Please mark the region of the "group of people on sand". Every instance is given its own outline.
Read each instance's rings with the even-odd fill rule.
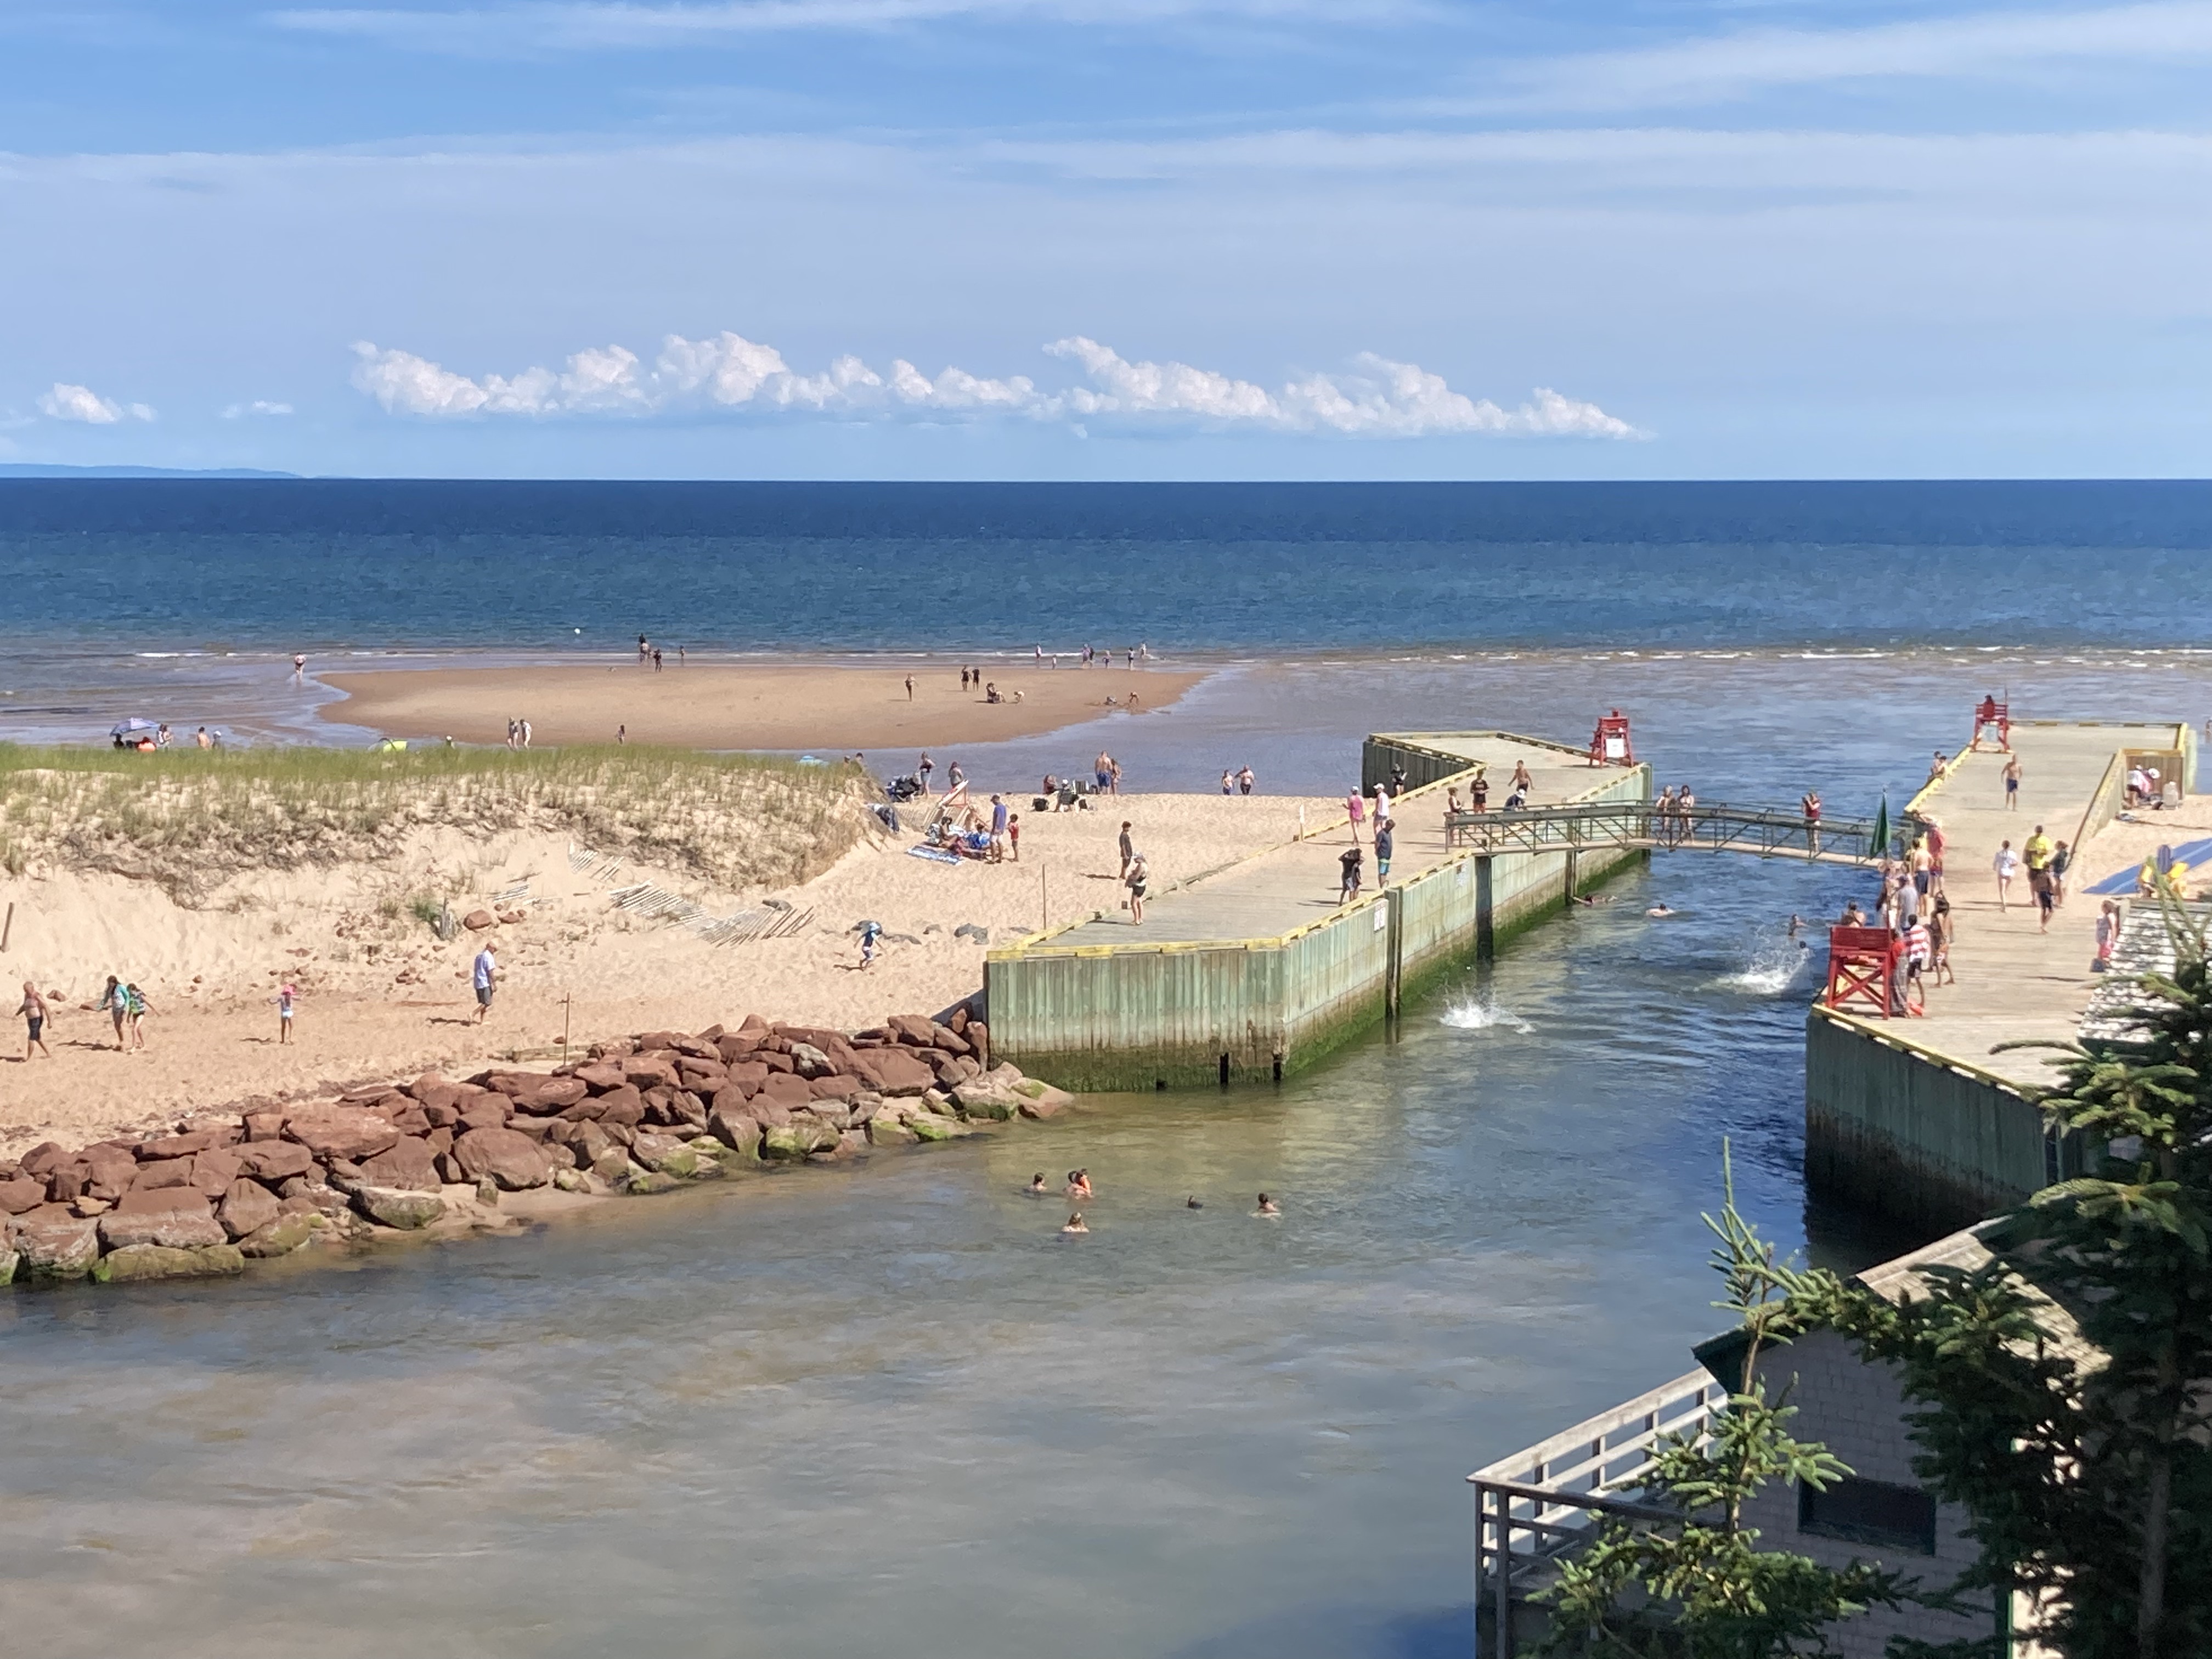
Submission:
[[[1102,651],[1085,642],[1080,648],[1079,661],[1086,668],[1097,664],[1112,666],[1115,653],[1110,647]],[[1057,670],[1060,653],[1048,653],[1039,641],[1032,647],[1036,663]],[[1137,661],[1149,659],[1148,646],[1140,643],[1138,647],[1127,647],[1123,653],[1126,666],[1133,670]]]
[[[2016,852],[2009,837],[2003,840],[1992,862],[2001,913],[2008,909],[2014,882],[2025,872],[2032,896],[2039,915],[2039,932],[2047,933],[2055,909],[2063,904],[2073,854],[2067,842],[2051,838],[2039,823]]]
[[[1080,1206],[1096,1198],[1096,1192],[1086,1169],[1069,1170],[1060,1194]],[[1059,1231],[1064,1235],[1084,1235],[1091,1231],[1081,1207],[1073,1211]],[[1283,1213],[1279,1204],[1267,1192],[1258,1193],[1254,1216],[1277,1218]],[[1038,1171],[1024,1191],[1031,1198],[1048,1198],[1055,1195],[1043,1172]],[[1191,1212],[1204,1209],[1204,1202],[1194,1194],[1185,1199],[1184,1207]]]
[[[98,1001],[82,1005],[83,1011],[111,1014],[118,1052],[138,1052],[146,1049],[143,1021],[153,1011],[142,989],[134,982],[127,982],[111,974]],[[26,1062],[36,1057],[54,1058],[44,1038],[46,1027],[53,1022],[53,1002],[28,979],[22,983],[22,995],[17,1012],[27,1023]]]
[[[534,734],[532,724],[526,718],[510,717],[507,722],[507,732],[506,746],[512,750],[524,750],[532,747]]]
[[[1224,769],[1220,780],[1220,793],[1224,798],[1237,793],[1248,797],[1254,793],[1255,780],[1252,769],[1248,764],[1234,770]]]
[[[636,647],[637,659],[641,667],[648,664],[657,672],[664,668],[664,654],[661,647],[651,642],[645,634],[641,633],[637,636]],[[686,648],[680,645],[677,648],[679,665],[687,659]]]

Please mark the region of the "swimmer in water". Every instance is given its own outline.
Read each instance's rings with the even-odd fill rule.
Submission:
[[[1186,1208],[1191,1210],[1199,1210],[1204,1207],[1202,1202],[1193,1194],[1186,1198]]]
[[[1046,1196],[1049,1195],[1046,1182],[1046,1176],[1042,1172],[1036,1172],[1025,1191],[1031,1196]]]
[[[1646,912],[1647,916],[1656,918],[1667,917],[1674,915],[1674,911],[1662,902],[1649,908]]]
[[[1792,939],[1796,939],[1804,925],[1802,919],[1798,915],[1793,913],[1788,925],[1787,936]]]
[[[1067,1221],[1060,1231],[1064,1235],[1074,1235],[1087,1234],[1089,1230],[1082,1214],[1079,1212],[1070,1214]]]
[[[1268,1194],[1262,1192],[1258,1194],[1255,1215],[1268,1217],[1279,1217],[1281,1213],[1279,1207]]]
[[[1069,1172],[1066,1190],[1066,1195],[1075,1198],[1088,1199],[1095,1195],[1086,1170],[1077,1170]]]

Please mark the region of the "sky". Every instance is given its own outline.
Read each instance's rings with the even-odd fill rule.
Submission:
[[[0,1],[0,464],[246,467],[355,476],[884,478],[1615,478],[2204,476],[2212,434],[2212,0],[2029,5],[1692,0],[409,0],[398,4]]]

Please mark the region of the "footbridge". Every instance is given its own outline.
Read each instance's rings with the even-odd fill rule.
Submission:
[[[1889,854],[1891,836],[1875,819],[1807,818],[1801,811],[1699,802],[1685,810],[1646,800],[1626,799],[1446,814],[1443,825],[1448,846],[1485,853],[1572,851],[1588,848],[1698,849],[1855,866],[1870,865]]]

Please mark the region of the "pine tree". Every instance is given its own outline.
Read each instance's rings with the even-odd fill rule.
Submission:
[[[2197,1659],[2212,1651],[2212,987],[2203,927],[2169,903],[2166,914],[2178,963],[2171,976],[2147,974],[2135,982],[2124,1040],[2063,1046],[2063,1085],[2042,1103],[2055,1125],[2110,1148],[2098,1175],[2050,1187],[1984,1236],[1999,1257],[1978,1269],[1928,1268],[1927,1294],[1897,1304],[1826,1275],[1780,1275],[1795,1316],[1832,1323],[1901,1370],[1921,1477],[1939,1497],[1966,1507],[1980,1553],[1960,1588],[2026,1591],[2031,1610],[2022,1631],[2070,1659]],[[1989,1650],[1971,1643],[1918,1654]]]
[[[1793,1553],[1759,1550],[1759,1532],[1742,1523],[1745,1505],[1769,1480],[1803,1482],[1820,1490],[1852,1472],[1822,1445],[1793,1437],[1786,1388],[1771,1401],[1759,1371],[1761,1355],[1808,1328],[1784,1291],[1794,1274],[1737,1210],[1723,1148],[1725,1202],[1719,1217],[1701,1217],[1718,1240],[1711,1256],[1728,1290],[1715,1306],[1734,1314],[1745,1340],[1730,1398],[1704,1441],[1678,1433],[1656,1442],[1645,1479],[1647,1501],[1682,1512],[1679,1526],[1604,1516],[1589,1547],[1562,1559],[1559,1581],[1543,1594],[1554,1614],[1544,1651],[1604,1659],[1767,1659],[1830,1654],[1829,1626],[1869,1607],[1898,1605],[1910,1593],[1899,1576],[1862,1564],[1838,1571]]]

